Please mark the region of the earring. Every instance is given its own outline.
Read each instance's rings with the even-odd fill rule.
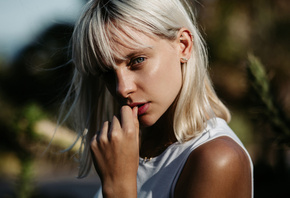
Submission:
[[[181,59],[182,64],[183,63],[184,63],[188,61],[188,59],[183,57]]]
[[[183,37],[183,35],[181,35],[180,42],[183,40],[184,40]]]
[[[190,32],[191,38],[192,43],[194,41],[193,38],[193,34],[191,33]],[[182,34],[180,40],[181,41],[184,39],[182,38],[183,36]]]

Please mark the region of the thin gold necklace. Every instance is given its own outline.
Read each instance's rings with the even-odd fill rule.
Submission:
[[[144,157],[143,159],[143,163],[144,161],[145,163],[151,161],[153,158],[152,157],[148,158],[149,157]]]

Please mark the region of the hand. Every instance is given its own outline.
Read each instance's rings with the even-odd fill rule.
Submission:
[[[91,142],[91,146],[92,156],[96,170],[100,177],[102,183],[103,193],[105,197],[137,197],[137,172],[139,161],[139,123],[137,114],[138,112],[138,106],[132,109],[128,106],[122,106],[120,113],[120,119],[115,116],[110,124],[108,121],[104,122],[100,133],[95,135]]]

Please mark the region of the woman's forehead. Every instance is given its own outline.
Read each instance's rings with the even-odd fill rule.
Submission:
[[[130,57],[144,50],[148,49],[153,48],[153,44],[158,40],[157,36],[150,35],[134,29],[133,28],[119,29],[118,30],[114,29],[115,31],[109,28],[110,34],[109,38],[110,42],[110,47],[114,53],[113,55],[116,60],[121,58],[121,59]]]

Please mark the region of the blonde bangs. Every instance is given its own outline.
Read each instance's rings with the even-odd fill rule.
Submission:
[[[125,9],[127,3],[117,2],[123,9],[128,11],[128,13],[119,14],[118,10],[111,11],[105,15],[103,14],[105,7],[101,7],[88,5],[83,16],[76,25],[72,41],[72,54],[73,60],[79,72],[85,74],[97,75],[103,72],[114,69],[116,66],[116,59],[124,59],[124,55],[119,51],[118,46],[119,45],[132,50],[139,49],[147,47],[138,36],[138,33],[141,33],[152,38],[158,36],[168,37],[163,35],[154,28],[150,22],[141,20],[137,17],[133,18],[129,17],[130,8]],[[171,39],[176,35],[174,34],[170,36]]]

